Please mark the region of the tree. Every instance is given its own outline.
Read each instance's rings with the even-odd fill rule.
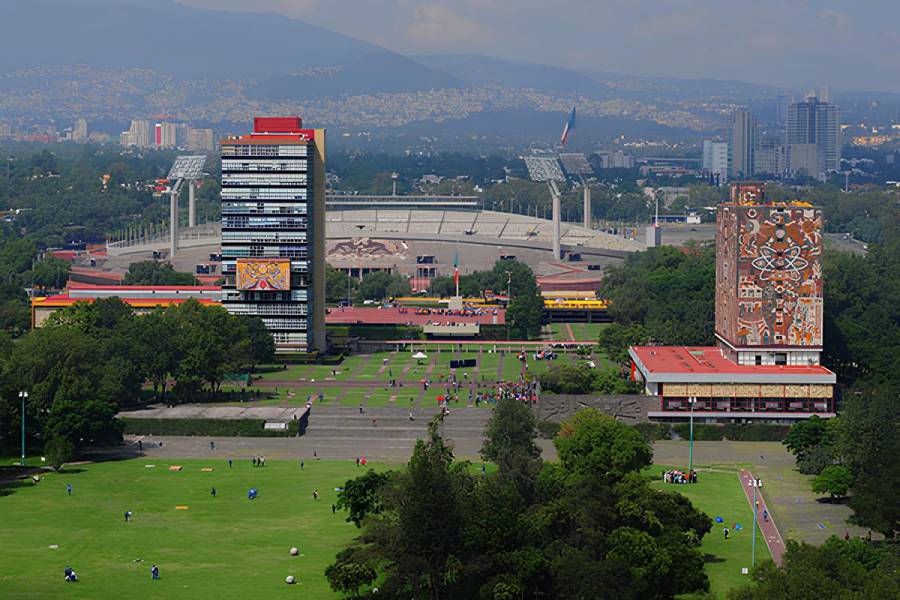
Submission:
[[[326,285],[326,303],[336,304],[344,300],[351,300],[355,291],[358,287],[358,281],[350,277],[345,271],[332,267],[326,263],[326,273],[325,277]]]
[[[620,365],[625,365],[630,361],[629,348],[636,345],[647,345],[650,341],[650,337],[643,325],[639,323],[633,323],[626,325],[619,323],[613,323],[600,330],[598,341],[600,347],[610,360]]]
[[[812,491],[818,493],[826,493],[830,494],[832,498],[836,498],[845,496],[853,483],[853,477],[850,471],[847,467],[840,465],[833,465],[824,468],[818,476],[812,481]]]
[[[391,479],[391,472],[379,473],[370,468],[364,475],[347,481],[344,486],[343,490],[339,492],[336,506],[340,509],[350,511],[346,521],[352,521],[357,527],[361,527],[362,521],[369,515],[381,514],[382,508],[380,495],[384,487]]]
[[[71,266],[69,262],[50,256],[36,263],[32,272],[32,278],[33,284],[40,288],[42,292],[49,288],[56,289],[61,289],[67,282]]]
[[[591,472],[619,478],[630,472],[638,472],[652,463],[652,450],[637,431],[594,409],[587,409],[578,412],[574,417],[562,423],[559,434],[554,440],[561,464],[570,472]]]
[[[360,548],[351,547],[343,550],[337,554],[334,564],[329,565],[325,571],[325,575],[332,589],[355,598],[360,598],[359,588],[365,585],[369,585],[376,580],[377,574],[370,561],[364,555]]]
[[[47,461],[56,472],[63,466],[63,464],[72,460],[77,456],[75,448],[71,441],[64,437],[56,436],[47,441],[44,447],[43,454]]]
[[[666,246],[628,255],[623,266],[607,267],[599,292],[600,296],[610,302],[609,311],[615,322],[623,325],[642,324],[644,329],[641,339],[650,339],[659,344],[676,345],[711,344],[714,338],[715,265],[713,248],[689,247],[686,251]],[[615,340],[614,335],[621,337],[621,332],[617,332],[605,341],[610,343],[617,341],[611,348],[620,352],[620,359],[625,340]]]
[[[900,405],[897,401],[896,389],[891,387],[860,388],[850,393],[840,418],[838,441],[843,464],[848,467],[853,477],[849,506],[853,512],[849,522],[873,529],[891,539],[900,529],[900,498],[896,492],[900,487],[900,462],[896,457],[900,456]]]
[[[199,285],[198,281],[192,274],[175,271],[171,263],[148,260],[131,264],[123,280],[123,285],[179,285],[186,286]]]
[[[398,274],[391,274],[385,271],[378,271],[364,275],[359,285],[357,293],[360,300],[375,300],[379,301],[389,297],[410,295],[411,289],[408,279]]]
[[[783,565],[779,568],[770,560],[765,561],[752,570],[750,585],[732,590],[728,594],[729,600],[794,600],[800,598],[820,598],[827,599],[864,598],[868,600],[886,600],[900,597],[900,572],[896,568],[896,557],[893,549],[877,548],[858,539],[845,541],[833,536],[819,547],[787,539]]]
[[[492,410],[491,417],[486,426],[484,434],[485,440],[481,449],[481,455],[484,460],[495,462],[503,475],[512,479],[525,497],[529,497],[532,483],[542,465],[540,448],[535,444],[536,434],[536,419],[526,404],[511,398],[502,398]]]
[[[570,365],[563,362],[555,362],[544,372],[539,375],[539,379],[542,391],[561,394],[587,394],[594,390],[595,382],[595,370],[585,364]]]
[[[531,339],[539,336],[542,322],[544,305],[543,300],[536,286],[534,288],[528,289],[520,295],[514,296],[507,309],[506,318],[509,322],[514,337],[518,339]]]
[[[835,460],[832,449],[821,443],[806,450],[796,461],[798,471],[803,474],[810,475],[818,475],[827,467],[834,464]]]
[[[799,420],[793,425],[785,438],[782,442],[788,449],[792,453],[799,458],[806,452],[822,442],[826,429],[827,420],[823,419],[816,415],[812,415],[809,419]]]
[[[257,364],[272,362],[275,357],[275,346],[273,337],[265,325],[261,318],[253,316],[246,316],[242,318],[249,344],[249,357],[251,370],[254,370]]]

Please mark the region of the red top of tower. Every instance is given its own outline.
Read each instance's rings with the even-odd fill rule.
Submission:
[[[287,117],[254,117],[253,134],[266,133],[276,133],[280,134],[291,133],[302,133],[302,119],[297,116],[291,116]]]

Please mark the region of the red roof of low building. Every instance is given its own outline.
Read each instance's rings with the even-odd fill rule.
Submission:
[[[150,286],[133,286],[129,285],[113,286],[108,286],[95,284],[75,282],[70,282],[67,287],[71,290],[76,290],[80,289],[89,290],[109,290],[117,292],[126,292],[130,290],[137,291],[147,291],[151,290],[162,291],[217,291],[221,290],[221,286],[208,285],[202,286],[160,286],[156,285]]]
[[[398,308],[360,307],[331,308],[326,317],[326,323],[333,324],[362,324],[383,325],[394,324],[403,325],[409,323],[420,325],[432,323],[477,323],[485,325],[494,323],[496,318],[496,324],[505,324],[505,310],[497,308],[497,315],[486,312],[480,315],[460,315],[440,314],[436,312],[429,314],[416,314],[413,307],[405,308],[403,312]]]
[[[655,346],[634,346],[629,349],[632,360],[649,381],[687,382],[692,381],[705,382],[716,381],[720,382],[781,381],[787,383],[799,382],[816,383],[834,383],[836,378],[833,372],[821,365],[741,365],[731,360],[717,347]]]

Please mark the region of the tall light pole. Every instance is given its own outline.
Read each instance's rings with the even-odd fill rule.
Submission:
[[[690,478],[690,474],[693,470],[693,446],[694,442],[693,435],[693,423],[694,407],[697,402],[697,398],[692,396],[687,399],[690,406],[690,415],[689,438],[690,438],[689,445],[689,480]]]
[[[757,492],[757,488],[762,487],[763,483],[761,479],[754,479],[750,482],[753,488],[753,530],[751,550],[751,567],[755,566],[755,557],[756,535],[758,520]]]
[[[20,391],[18,395],[21,403],[21,465],[25,467],[25,460],[26,456],[25,451],[25,418],[26,420],[25,411],[25,404],[28,397],[28,391]]]

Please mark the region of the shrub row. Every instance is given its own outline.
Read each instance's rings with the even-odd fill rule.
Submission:
[[[790,430],[790,426],[761,423],[752,423],[750,424],[727,424],[723,425],[695,424],[694,429],[694,439],[704,441],[714,441],[726,439],[733,441],[783,441]],[[672,430],[681,437],[687,439],[690,435],[688,423],[680,423],[673,426]]]
[[[286,430],[268,430],[264,428],[265,421],[261,419],[221,419],[199,418],[167,418],[157,419],[135,418],[120,418],[125,434],[138,435],[208,436],[227,437],[231,436],[254,437],[279,437],[296,436],[299,429],[299,421],[290,421]]]
[[[352,337],[358,337],[364,340],[382,341],[387,340],[410,339],[424,339],[421,327],[401,325],[351,325],[349,329],[349,335]]]

